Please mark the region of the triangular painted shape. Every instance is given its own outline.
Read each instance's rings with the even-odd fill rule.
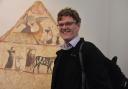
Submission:
[[[17,22],[15,26],[14,26],[6,33],[0,38],[0,41],[5,42],[19,43],[28,44],[38,44],[36,45],[43,44],[51,44],[55,45],[59,43],[59,41],[62,41],[61,39],[59,40],[58,29],[56,25],[56,23],[49,12],[45,7],[41,1],[36,1],[25,13]],[[19,40],[20,39],[22,40]]]

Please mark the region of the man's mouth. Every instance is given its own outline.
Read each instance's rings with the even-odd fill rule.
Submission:
[[[62,33],[71,32],[71,30],[69,29],[65,29],[61,30]]]

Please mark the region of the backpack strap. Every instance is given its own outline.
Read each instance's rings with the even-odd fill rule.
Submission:
[[[79,49],[79,56],[80,62],[82,73],[82,89],[89,89],[87,82],[87,78],[86,77],[84,65],[83,60],[82,54],[82,50],[84,43],[85,42],[82,42]]]

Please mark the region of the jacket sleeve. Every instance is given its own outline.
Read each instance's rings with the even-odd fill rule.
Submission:
[[[89,89],[113,89],[111,83],[110,84],[110,79],[106,68],[105,66],[105,62],[106,58],[98,48],[93,44],[89,42],[87,42],[84,47],[83,52],[83,59],[85,67],[86,75],[86,81],[88,85]]]

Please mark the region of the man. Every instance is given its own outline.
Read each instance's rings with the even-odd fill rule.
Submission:
[[[78,14],[77,11],[70,8],[63,8],[58,14],[57,23],[58,21],[59,32],[65,43],[57,53],[57,56],[54,63],[53,73],[52,78],[51,89],[112,89],[111,86],[107,71],[106,71],[104,59],[106,59],[106,58],[96,46],[90,42],[84,41],[84,39],[79,37],[78,34],[80,29],[81,19]],[[81,49],[83,63],[85,75],[84,82],[81,80],[83,80],[82,73],[83,71],[81,67],[80,56],[79,54],[80,50],[79,50],[82,43],[84,43],[83,47],[82,45],[82,51]]]

